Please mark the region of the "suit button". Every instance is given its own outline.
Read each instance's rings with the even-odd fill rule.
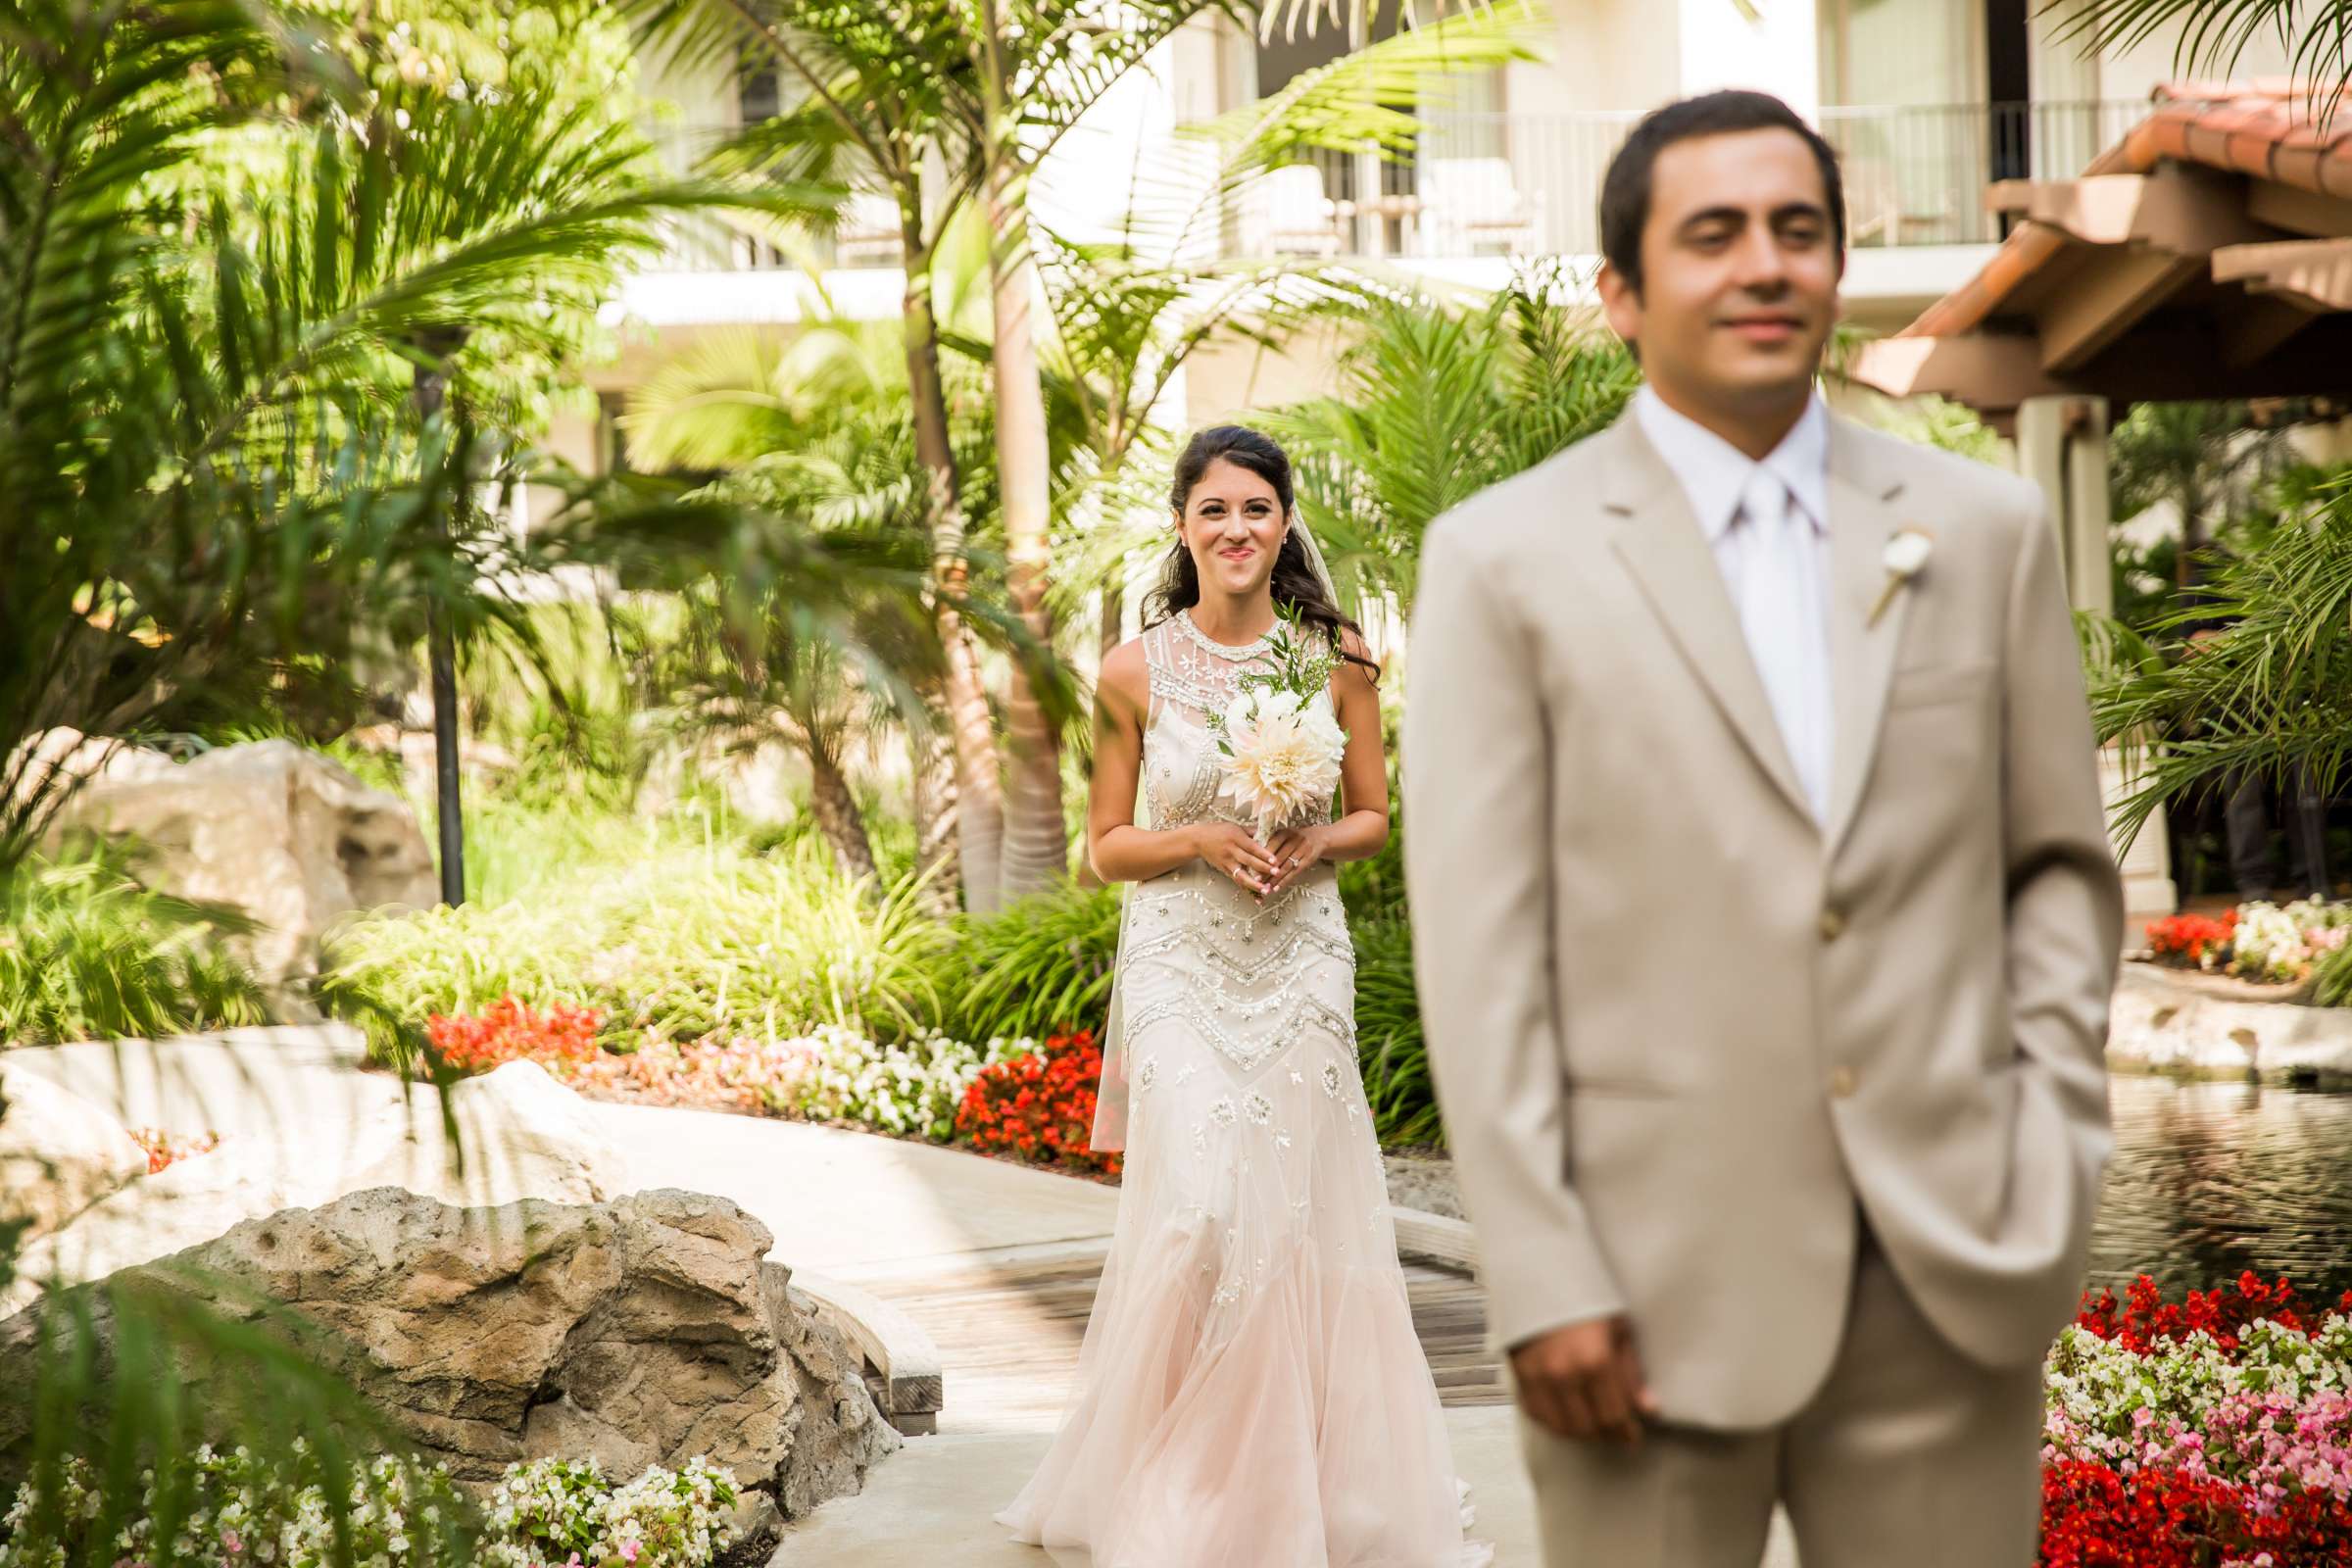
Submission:
[[[1850,1066],[1840,1065],[1833,1069],[1829,1077],[1828,1086],[1830,1094],[1835,1098],[1840,1099],[1849,1098],[1856,1089],[1856,1077]]]
[[[1842,912],[1833,907],[1824,910],[1819,921],[1819,928],[1822,939],[1826,942],[1835,942],[1845,932],[1847,923]]]

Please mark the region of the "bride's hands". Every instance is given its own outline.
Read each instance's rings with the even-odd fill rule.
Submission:
[[[1227,823],[1203,824],[1198,857],[1262,902],[1278,869],[1274,856],[1246,829]]]
[[[1266,891],[1266,897],[1278,893],[1289,886],[1324,858],[1328,845],[1328,829],[1326,824],[1311,824],[1299,827],[1288,828],[1276,834],[1268,847],[1273,858],[1276,875]]]

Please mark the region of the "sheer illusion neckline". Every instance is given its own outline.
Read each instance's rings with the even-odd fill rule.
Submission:
[[[1214,641],[1197,626],[1188,608],[1178,612],[1175,618],[1190,641],[1214,657],[1236,662],[1251,659],[1264,652],[1272,642],[1272,629],[1246,645],[1230,645]]]

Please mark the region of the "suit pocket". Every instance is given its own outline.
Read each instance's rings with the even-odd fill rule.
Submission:
[[[1958,665],[1933,665],[1897,670],[1891,681],[1887,701],[1890,708],[1915,709],[1979,699],[1988,690],[1995,666],[1987,661]]]

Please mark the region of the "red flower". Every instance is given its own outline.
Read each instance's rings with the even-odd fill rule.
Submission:
[[[966,1091],[956,1115],[956,1135],[980,1151],[1059,1162],[1116,1175],[1123,1166],[1117,1152],[1097,1153],[1089,1147],[1102,1061],[1090,1030],[1073,1034],[1049,1036],[1040,1054],[1027,1054],[985,1067]]]
[[[2150,922],[2145,928],[2151,953],[2158,960],[2188,967],[2199,967],[2210,950],[2217,955],[2233,941],[2239,913],[2233,908],[2218,919],[2196,915],[2178,915]]]
[[[572,1008],[559,1003],[542,1014],[508,994],[479,1016],[432,1014],[428,1020],[428,1036],[435,1054],[453,1068],[465,1073],[482,1072],[515,1059],[534,1060],[559,1069],[595,1060],[600,1052],[596,1039],[602,1016],[595,1008]]]

